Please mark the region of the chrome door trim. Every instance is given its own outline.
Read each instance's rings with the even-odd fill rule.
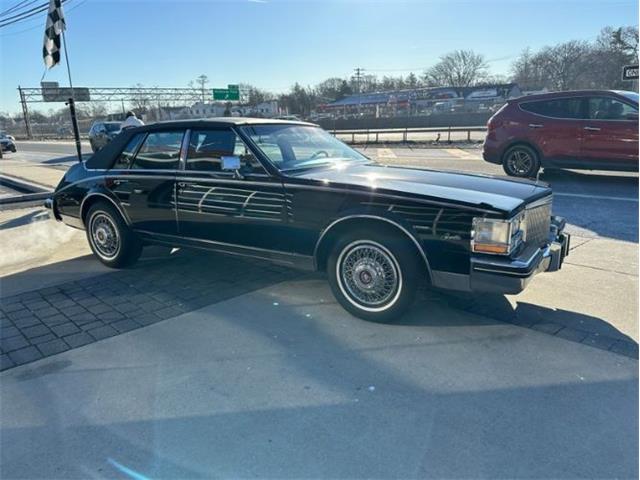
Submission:
[[[163,236],[167,242],[173,239],[178,243],[185,241],[209,245],[208,250],[214,250],[236,255],[262,259],[273,262],[284,263],[290,265],[314,265],[312,257],[307,255],[283,251],[223,242],[179,235],[164,234],[152,232],[144,230],[134,230],[138,233],[162,240]],[[245,251],[243,252],[236,252],[231,249],[237,249]],[[283,258],[274,258],[268,254],[279,256]]]

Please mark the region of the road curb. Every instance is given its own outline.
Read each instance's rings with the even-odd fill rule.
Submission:
[[[0,174],[0,183],[18,191],[25,192],[24,194],[4,198],[0,198],[0,208],[4,210],[15,208],[22,208],[34,205],[41,205],[43,200],[47,198],[51,195],[52,190],[42,185],[17,177]]]

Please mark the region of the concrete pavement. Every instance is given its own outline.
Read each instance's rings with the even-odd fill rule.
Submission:
[[[225,477],[310,478],[638,478],[637,360],[467,313],[458,314],[436,304],[417,308],[406,325],[377,325],[350,317],[334,302],[324,281],[312,279],[282,283],[0,374],[2,389],[1,475],[5,478],[177,478]]]

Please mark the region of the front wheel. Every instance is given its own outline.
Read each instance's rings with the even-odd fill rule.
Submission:
[[[98,202],[89,209],[86,218],[86,233],[91,249],[102,263],[111,268],[120,268],[132,265],[139,259],[142,249],[142,243],[136,235],[126,224],[117,210],[111,205],[105,202]]]
[[[384,322],[402,316],[413,302],[418,284],[418,268],[419,262],[413,245],[405,239],[399,236],[367,233],[363,231],[347,234],[338,240],[329,257],[327,268],[329,282],[335,297],[344,308],[354,315],[369,321]]]
[[[530,147],[526,145],[515,145],[507,150],[503,157],[503,168],[506,174],[510,176],[525,178],[531,178],[536,176],[540,168],[540,162],[537,153]]]

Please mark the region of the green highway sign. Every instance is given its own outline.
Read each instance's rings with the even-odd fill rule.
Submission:
[[[213,100],[234,101],[239,101],[240,98],[239,93],[239,89],[237,85],[229,85],[229,88],[225,89],[220,88],[216,88],[212,89],[213,96]]]

